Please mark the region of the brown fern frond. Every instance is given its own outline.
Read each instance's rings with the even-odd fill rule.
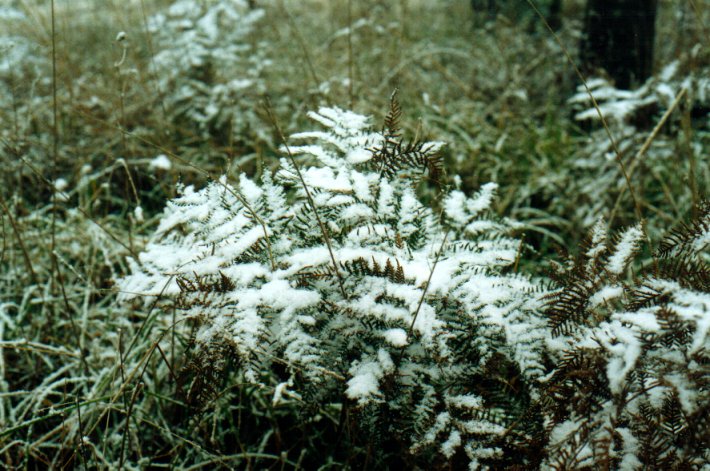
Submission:
[[[331,280],[335,275],[327,268],[317,269],[309,266],[305,267],[295,274],[297,288],[308,288],[312,287],[313,283],[318,280]]]
[[[678,255],[659,260],[660,273],[662,278],[676,281],[683,287],[703,292],[710,291],[710,265],[706,262],[700,259],[697,251],[682,251]]]
[[[680,226],[672,230],[669,235],[665,237],[659,245],[658,251],[658,255],[663,258],[690,251],[698,253],[709,248],[710,244],[707,239],[703,240],[710,231],[710,201],[704,199],[699,205],[697,218],[696,217],[688,223],[682,222]]]
[[[398,91],[396,88],[391,95],[390,100],[390,105],[389,110],[384,119],[384,124],[383,135],[387,138],[396,139],[400,137],[400,121],[402,113],[401,107],[398,98]]]
[[[342,270],[349,275],[358,278],[365,276],[383,277],[395,283],[412,283],[414,280],[407,280],[404,270],[399,261],[395,259],[394,264],[390,258],[386,260],[384,268],[373,258],[372,265],[364,258],[358,258],[350,261],[340,263]]]
[[[443,172],[443,158],[439,152],[439,145],[422,141],[417,137],[410,141],[406,141],[401,137],[400,120],[402,111],[397,96],[396,89],[390,99],[390,108],[385,117],[382,134],[384,139],[381,145],[369,149],[373,156],[370,162],[381,174],[391,177],[403,170],[417,170],[428,173],[430,180],[438,182]]]
[[[402,170],[412,169],[424,172],[428,171],[431,179],[435,180],[441,175],[443,167],[443,158],[438,152],[438,148],[432,143],[417,141],[406,142],[398,138],[395,140],[385,140],[381,146],[370,149],[373,154],[372,164],[382,173],[390,177],[395,175]]]
[[[547,302],[545,310],[553,335],[569,334],[576,326],[586,324],[590,321],[592,316],[587,307],[591,297],[604,283],[602,278],[589,279],[580,277],[571,279],[560,289],[544,297]]]
[[[182,295],[198,293],[225,293],[234,290],[235,284],[230,278],[220,271],[218,276],[210,275],[199,275],[195,273],[193,276],[183,275],[177,276],[175,279]]]

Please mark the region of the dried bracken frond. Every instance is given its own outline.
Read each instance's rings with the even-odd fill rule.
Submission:
[[[396,90],[392,95],[390,101],[390,108],[385,118],[381,141],[375,146],[370,149],[372,156],[371,163],[377,171],[387,176],[392,177],[402,171],[413,170],[422,172],[428,172],[429,179],[438,184],[443,172],[443,161],[440,151],[443,143],[437,142],[424,142],[417,139],[409,141],[403,140],[400,127],[401,109]]]
[[[157,85],[160,99],[168,114],[175,123],[191,126],[197,125],[205,136],[216,136],[230,128],[245,131],[259,123],[254,112],[257,100],[256,96],[264,90],[262,71],[267,61],[260,50],[255,50],[247,39],[264,14],[264,10],[250,8],[246,0],[211,0],[200,2],[189,0],[177,0],[166,9],[148,19],[148,27],[156,47],[156,52],[151,64],[158,79]]]
[[[557,351],[555,368],[547,381],[545,392],[552,400],[545,403],[543,410],[551,425],[546,463],[556,469],[604,467],[608,469],[632,468],[667,469],[693,468],[706,463],[710,449],[706,441],[696,439],[710,431],[705,417],[710,403],[710,348],[710,338],[706,320],[710,299],[707,259],[707,244],[701,243],[708,213],[702,210],[697,219],[671,232],[657,253],[660,268],[638,278],[630,278],[616,268],[628,265],[628,257],[619,254],[633,254],[633,240],[638,238],[628,231],[610,244],[597,228],[591,239],[598,242],[583,245],[582,255],[561,279],[561,286],[549,296],[548,312]]]

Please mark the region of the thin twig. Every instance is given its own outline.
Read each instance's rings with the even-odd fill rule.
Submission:
[[[119,458],[119,463],[118,467],[119,471],[123,468],[125,453],[126,444],[128,437],[130,433],[130,423],[132,411],[137,397],[143,386],[143,383],[139,383],[135,388],[133,392],[127,413],[125,430],[122,441]]]
[[[172,366],[168,360],[164,352],[158,343],[157,348],[162,358],[168,369],[170,377],[174,381],[177,393],[179,397],[184,397],[180,384]]]
[[[78,421],[79,431],[79,444],[78,451],[82,460],[85,469],[89,469],[88,468],[84,451],[84,431],[82,419],[81,414],[81,405],[80,407],[78,396],[75,399],[77,410]]]
[[[133,179],[132,175],[125,158],[119,158],[117,163],[122,165],[126,173],[136,203],[139,207],[141,204],[140,198],[138,194],[137,188]]]
[[[56,273],[59,283],[60,290],[66,311],[66,315],[75,334],[77,341],[81,338],[81,331],[79,327],[76,323],[72,314],[72,311],[66,291],[64,279],[62,272],[58,263],[56,265]],[[79,344],[80,358],[87,376],[89,371],[89,367],[80,345]],[[58,262],[59,257],[55,250],[51,253]]]
[[[50,230],[50,255],[51,259],[50,276],[50,281],[52,293],[54,293],[55,281],[55,273],[58,269],[57,259],[55,254],[56,240],[57,199],[58,189],[55,187],[58,176],[58,148],[59,142],[58,119],[57,84],[56,36],[55,1],[51,0],[50,4],[51,10],[51,35],[52,77],[52,110],[53,114],[52,125],[52,175],[51,202],[52,206]]]

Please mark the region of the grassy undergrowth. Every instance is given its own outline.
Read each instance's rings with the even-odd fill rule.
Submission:
[[[617,90],[603,79],[587,78],[599,106],[595,108],[565,54],[575,58],[584,9],[581,1],[564,2],[563,23],[553,36],[532,12],[517,18],[507,9],[494,20],[475,19],[468,2],[380,1],[53,1],[0,1],[0,464],[9,469],[114,468],[377,469],[458,469],[467,465],[572,468],[606,467],[708,466],[709,454],[696,441],[707,429],[707,335],[693,334],[707,328],[708,280],[707,208],[710,89],[710,8],[703,2],[660,2],[655,75],[632,91]],[[173,266],[155,292],[118,292],[152,244],[195,235],[191,219],[155,236],[170,200],[178,204],[191,189],[243,188],[243,173],[256,183],[285,167],[292,175],[282,179],[288,211],[264,223],[247,207],[269,240],[285,233],[279,247],[251,246],[268,271],[295,269],[290,244],[321,244],[331,257],[283,277],[293,288],[313,290],[327,306],[318,310],[349,320],[311,335],[334,348],[312,365],[287,359],[275,326],[257,340],[270,348],[245,352],[241,343],[202,335],[222,314],[208,314],[214,294],[234,292],[235,274],[217,279]],[[384,162],[394,158],[392,181],[411,181],[422,209],[421,243],[394,219],[370,220],[362,226],[396,229],[381,240],[391,258],[347,263],[348,217],[319,210],[332,188],[294,177],[297,166],[316,174],[325,165],[316,152],[301,149],[290,164],[291,134],[317,129],[307,113],[321,109],[348,109],[370,118],[367,141],[347,144]],[[520,287],[511,312],[534,312],[526,323],[548,343],[531,347],[542,370],[528,373],[510,331],[492,332],[491,323],[455,320],[505,304],[500,300],[473,302],[465,290],[428,290],[433,276],[407,270],[445,266],[463,250],[484,251],[498,246],[496,262],[479,262],[480,273]],[[351,315],[360,277],[411,287],[415,303],[385,293],[375,301],[395,310],[408,302],[414,319],[362,322]],[[422,305],[442,314],[454,360],[442,367],[448,354],[426,343],[414,326]],[[385,406],[347,393],[349,381],[378,360]],[[497,194],[463,216],[447,212],[447,203],[487,192],[495,181]],[[388,370],[373,344],[393,349],[404,332],[413,345],[390,354],[400,368],[409,359],[416,367]],[[612,346],[634,337],[645,341],[626,371]],[[657,324],[631,325],[627,313],[658,317]],[[661,348],[675,345],[684,358],[659,361]],[[338,369],[319,384],[309,366]],[[487,339],[472,346],[456,338],[462,333]],[[440,140],[433,166],[425,143]],[[297,231],[278,218],[303,216]],[[465,428],[474,419],[486,424],[486,434]],[[421,366],[420,378],[411,385],[402,379]],[[389,344],[373,333],[385,329],[396,339]],[[373,168],[347,167],[353,175],[369,175]],[[244,200],[236,198],[227,209],[238,215]],[[272,306],[259,305],[257,311],[272,321]],[[345,332],[367,339],[363,345],[347,340]],[[621,253],[626,235],[634,249]],[[233,256],[230,265],[255,261]],[[478,218],[490,225],[467,229]],[[404,417],[416,406],[418,420]],[[310,210],[327,219],[321,226]],[[391,149],[377,139],[392,138]],[[641,425],[638,409],[650,419]],[[653,428],[669,432],[653,438]]]

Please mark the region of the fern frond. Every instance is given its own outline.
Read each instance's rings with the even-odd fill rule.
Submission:
[[[389,109],[384,120],[384,127],[382,133],[386,140],[394,140],[400,138],[401,134],[400,123],[402,112],[398,97],[398,90],[394,90],[390,98]]]
[[[681,256],[688,253],[693,253],[698,254],[710,249],[710,201],[704,200],[699,204],[697,217],[688,223],[681,223],[680,226],[672,230],[660,243],[658,249],[658,255],[663,258],[668,258],[674,256]]]
[[[123,290],[163,298],[174,303],[195,325],[195,350],[209,352],[223,343],[231,348],[245,380],[264,387],[286,381],[314,411],[317,403],[346,406],[371,447],[396,435],[415,460],[429,453],[433,462],[453,459],[494,466],[502,460],[502,449],[515,443],[503,438],[507,429],[522,415],[534,394],[533,385],[544,373],[545,321],[539,316],[541,287],[525,276],[509,273],[521,243],[508,237],[508,224],[490,212],[496,185],[487,184],[471,199],[460,193],[445,195],[449,214],[446,228],[430,207],[422,203],[404,174],[410,170],[435,174],[441,170],[440,144],[421,141],[404,142],[399,135],[401,108],[393,94],[382,133],[370,131],[366,117],[331,107],[309,114],[324,130],[294,134],[299,145],[290,146],[273,179],[267,172],[259,184],[242,175],[238,191],[223,179],[200,190],[184,188],[180,197],[169,203],[157,232],[138,261],[129,261],[133,274],[118,282]],[[464,211],[451,215],[456,201],[463,203]],[[349,296],[342,296],[338,273]],[[521,463],[521,457],[504,463]],[[324,227],[330,240],[324,241]]]

